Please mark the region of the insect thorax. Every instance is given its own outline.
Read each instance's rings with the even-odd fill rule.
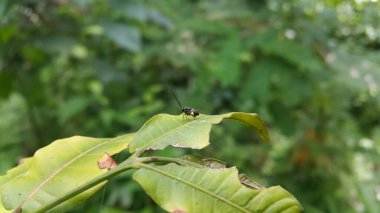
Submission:
[[[181,111],[182,109],[182,113],[183,112],[186,114],[190,114],[192,112],[192,108],[190,107],[182,107]]]

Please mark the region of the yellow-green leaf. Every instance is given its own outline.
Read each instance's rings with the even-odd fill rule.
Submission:
[[[146,122],[143,126],[137,133],[130,145],[130,151],[133,152],[137,150],[152,149],[163,149],[170,145],[178,147],[185,147],[195,149],[200,149],[206,147],[209,143],[209,134],[212,125],[220,123],[224,119],[231,119],[239,121],[251,127],[256,129],[263,140],[269,141],[268,133],[264,124],[258,116],[258,115],[254,113],[234,112],[218,115],[200,115],[194,119],[191,117],[184,117],[181,115],[158,114]]]
[[[79,186],[106,172],[108,169],[100,169],[96,162],[101,159],[106,152],[112,155],[121,151],[127,148],[134,134],[128,134],[114,139],[101,139],[78,136],[58,140],[47,146],[37,151],[31,160],[29,167],[26,172],[22,173],[16,178],[11,179],[7,176],[13,175],[9,171],[5,177],[10,181],[6,181],[6,185],[1,189],[1,196],[3,204],[6,209],[22,209],[22,213],[32,212],[48,203],[52,202]],[[99,189],[103,185],[100,184],[72,198],[53,209],[52,211],[59,209],[66,209],[82,201],[87,198]]]
[[[18,166],[7,171],[6,175],[2,176],[0,176],[0,191],[10,182],[13,180],[18,178],[22,176],[27,172],[30,167],[30,166],[32,159],[33,158],[27,158],[22,160],[24,161],[19,165]],[[4,213],[9,212],[11,211],[6,210],[3,205],[1,201],[0,203],[0,213]]]
[[[247,187],[240,182],[236,168],[223,168],[215,169],[206,167],[202,168],[187,166],[181,166],[174,164],[163,165],[165,166],[144,165],[135,173],[133,177],[145,190],[154,201],[164,209],[169,212],[180,211],[190,213],[197,213],[201,212],[218,213],[260,213],[258,212],[273,213],[283,212],[292,213],[297,213],[301,211],[302,207],[295,197],[280,186],[275,186],[267,188],[257,189]]]

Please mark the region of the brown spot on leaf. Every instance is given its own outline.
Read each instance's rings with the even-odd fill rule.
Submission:
[[[176,210],[172,211],[172,213],[189,213],[187,211],[183,210]]]
[[[115,160],[109,155],[110,154],[106,152],[103,156],[98,162],[97,160],[98,167],[101,169],[105,169],[105,168],[109,170],[117,166],[117,164]]]
[[[260,185],[248,177],[246,174],[242,173],[243,174],[239,174],[239,179],[240,183],[241,183],[246,186],[246,187],[260,190],[261,189],[265,189],[265,187],[261,185]]]
[[[210,158],[204,158],[203,160],[202,158],[203,165],[213,169],[222,169],[227,167],[227,163],[224,162],[216,159]]]
[[[26,158],[23,158],[19,160],[18,165],[20,165],[24,163]]]
[[[192,147],[188,146],[177,143],[178,144],[171,144],[171,146],[181,148],[190,148]]]

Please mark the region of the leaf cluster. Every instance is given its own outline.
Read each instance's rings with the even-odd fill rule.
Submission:
[[[181,120],[181,115],[177,116],[162,114],[156,116],[151,119],[135,134],[129,134],[110,139],[100,139],[77,136],[59,140],[37,151],[33,157],[25,159],[22,164],[8,171],[6,175],[0,177],[0,188],[2,204],[0,208],[1,212],[60,212],[69,210],[96,192],[111,178],[129,169],[137,169],[133,177],[162,208],[169,212],[300,212],[302,208],[298,201],[288,192],[279,186],[266,188],[256,183],[243,174],[238,175],[237,168],[227,168],[225,164],[220,161],[212,159],[199,159],[191,157],[181,158],[174,158],[151,156],[141,156],[146,150],[166,149],[169,145],[184,148],[201,149],[208,145],[210,128],[212,124],[220,123],[224,119],[234,119],[257,129],[261,137],[265,140],[269,140],[267,130],[262,122],[256,114],[252,114],[235,112],[221,115],[201,115],[195,120]],[[133,154],[118,165],[110,156],[127,149]],[[161,162],[165,165],[156,165],[152,162]]]

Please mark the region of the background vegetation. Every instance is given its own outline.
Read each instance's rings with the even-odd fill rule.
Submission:
[[[166,85],[173,89],[185,105],[190,105],[208,114],[236,111],[257,112],[268,125],[272,139],[272,144],[259,143],[256,135],[245,128],[230,123],[213,131],[212,139],[215,143],[203,153],[234,164],[264,185],[282,185],[299,199],[307,212],[380,212],[380,95],[379,91],[380,73],[380,5],[377,1],[357,0],[340,1],[328,0],[254,1],[244,0],[172,1],[76,0],[1,0],[0,8],[0,174],[14,166],[21,158],[32,155],[34,151],[56,139],[76,135],[99,137],[113,137],[119,134],[136,131],[147,119],[158,113],[179,114],[179,109]],[[131,183],[129,173],[108,185],[77,212],[160,212],[136,183]],[[185,154],[168,150],[163,155],[176,155]]]

